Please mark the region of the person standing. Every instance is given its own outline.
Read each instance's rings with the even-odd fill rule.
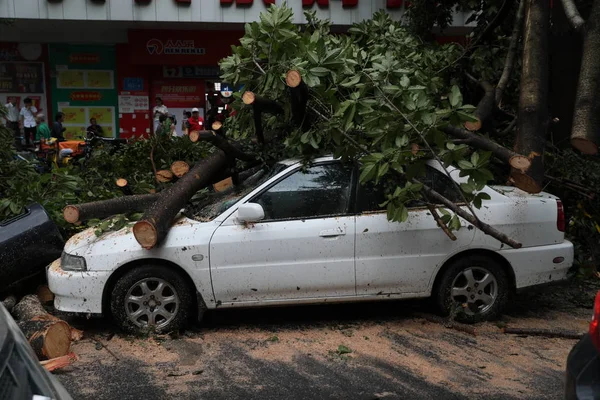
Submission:
[[[25,136],[26,146],[30,147],[32,144],[32,139],[36,134],[36,120],[35,116],[37,113],[37,108],[32,104],[32,100],[29,98],[25,98],[24,102],[24,106],[20,112],[20,126],[23,130]]]
[[[14,132],[16,136],[18,136],[19,130],[19,111],[16,104],[16,99],[14,96],[8,98],[8,103],[4,106],[7,108],[6,123],[7,128],[8,128]]]
[[[198,108],[193,108],[192,111],[192,115],[188,120],[188,128],[189,132],[196,131],[202,131],[204,128],[204,121],[202,117],[200,117]]]
[[[53,123],[52,130],[52,137],[56,137],[58,141],[65,141],[64,134],[66,130],[63,126],[64,117],[64,113],[60,112],[58,112],[55,116],[55,122]]]
[[[168,109],[164,104],[161,97],[156,97],[155,101],[156,103],[155,107],[153,109],[154,127],[154,131],[155,133],[157,129],[159,124],[159,119],[161,115],[169,116],[168,115]]]
[[[50,129],[46,122],[45,114],[37,114],[36,119],[35,118],[37,124],[35,137],[35,141],[40,141],[44,143],[52,137]]]

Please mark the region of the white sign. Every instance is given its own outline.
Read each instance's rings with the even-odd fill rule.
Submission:
[[[118,102],[119,112],[124,114],[133,113],[135,109],[134,108],[134,96],[118,96]]]
[[[134,111],[141,111],[148,112],[150,109],[149,97],[147,96],[130,96],[133,100],[133,105]]]

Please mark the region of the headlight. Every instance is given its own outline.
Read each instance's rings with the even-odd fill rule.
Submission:
[[[61,268],[66,271],[77,271],[79,272],[87,270],[86,262],[84,257],[74,255],[63,252],[61,258]]]

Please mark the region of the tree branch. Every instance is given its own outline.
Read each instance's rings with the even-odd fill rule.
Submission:
[[[427,206],[434,219],[437,223],[438,225],[443,231],[452,241],[456,241],[457,240],[456,236],[452,233],[448,227],[441,218],[434,206],[433,204],[428,203]]]
[[[246,153],[241,150],[222,136],[212,131],[195,131],[190,133],[189,137],[191,142],[205,141],[209,142],[224,152],[229,157],[233,159],[238,159],[247,162],[252,162],[256,161],[256,157]]]
[[[506,58],[505,60],[503,72],[499,80],[496,88],[495,99],[496,105],[499,105],[502,99],[503,93],[509,81],[509,79],[513,69],[517,52],[520,35],[523,23],[523,18],[526,0],[521,0],[519,6],[513,31],[511,35],[510,42]]]
[[[515,241],[491,226],[481,221],[475,216],[464,210],[431,188],[414,178],[412,181],[422,185],[424,194],[433,200],[442,204],[454,212],[454,213],[485,233],[506,244],[516,249],[521,248],[522,244]]]
[[[478,104],[476,109],[473,114],[477,119],[476,123],[468,121],[463,125],[470,131],[477,131],[481,129],[484,122],[488,120],[491,116],[493,112],[496,105],[495,100],[495,89],[493,85],[486,81],[477,81],[478,85],[484,90],[484,95]]]
[[[585,22],[582,18],[573,0],[561,0],[565,14],[568,20],[576,31],[580,32],[584,28]]]

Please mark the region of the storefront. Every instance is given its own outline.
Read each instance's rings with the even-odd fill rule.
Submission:
[[[6,104],[10,98],[16,100],[16,106],[20,109],[23,105],[25,98],[30,98],[39,113],[49,114],[47,104],[47,95],[48,91],[46,83],[47,62],[48,58],[47,48],[40,44],[23,44],[0,42],[0,104]]]
[[[83,138],[92,118],[102,127],[104,137],[115,137],[119,127],[117,104],[116,73],[116,56],[115,45],[83,45],[49,44],[49,48],[51,75],[51,96],[53,110],[64,112],[65,138],[70,139]]]
[[[148,135],[153,129],[153,117],[151,111],[157,97],[161,98],[171,114],[176,116],[178,133],[180,134],[185,112],[197,107],[204,117],[209,106],[207,99],[209,93],[220,90],[218,62],[231,53],[231,45],[239,44],[239,40],[243,35],[243,31],[201,31],[131,30],[128,35],[129,43],[117,46],[117,70],[119,105],[120,137],[136,137]]]

